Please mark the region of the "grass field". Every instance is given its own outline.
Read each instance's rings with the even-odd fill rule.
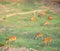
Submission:
[[[44,6],[40,4],[36,5],[32,3],[30,4],[23,4],[25,3],[15,4],[10,3],[6,2],[8,3],[4,2],[4,3],[0,3],[2,6],[3,4],[3,9],[1,6],[0,11],[1,15],[0,13],[0,19],[1,19],[5,18],[1,23],[0,21],[0,43],[4,43],[5,39],[10,36],[16,36],[17,38],[18,39],[14,42],[12,42],[9,44],[13,47],[19,47],[24,46],[24,47],[37,49],[43,51],[52,51],[54,48],[55,51],[59,50],[57,51],[60,51],[60,14],[54,13],[48,10],[47,11],[46,15],[41,17],[42,18],[38,17],[38,14],[37,13],[23,14],[19,14],[21,15],[17,14],[13,15],[14,16],[7,17],[6,19],[6,15],[21,12],[19,13],[24,12],[28,12],[33,10],[37,10],[40,9],[39,6]],[[41,38],[37,39],[39,40],[34,40],[34,35],[38,33],[39,32],[41,32],[43,34],[43,38],[47,37],[51,37],[52,38],[52,42],[48,45],[50,46],[46,45],[44,48]],[[48,20],[50,23],[49,25],[43,26],[42,27],[42,22],[43,24],[46,20],[47,21],[47,17],[48,15],[52,15],[53,16],[53,20]],[[36,22],[34,22],[30,21],[30,19],[33,15],[36,19]],[[44,9],[43,7],[42,10]],[[8,46],[7,44],[6,46]]]

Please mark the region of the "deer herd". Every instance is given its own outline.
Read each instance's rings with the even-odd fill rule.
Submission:
[[[36,33],[38,34],[34,35],[34,38],[35,40],[39,38],[42,38],[43,46],[44,45],[46,45],[46,44],[51,42],[52,38],[51,40],[51,37],[47,37],[43,38],[41,37],[45,36],[41,33]],[[12,41],[15,41],[17,39],[16,36],[9,36],[5,41],[6,45],[7,44]],[[40,17],[46,15],[46,11],[42,11],[38,16]],[[36,22],[36,20],[34,16],[30,18],[30,21],[35,22]],[[47,20],[51,20],[53,19],[53,17],[49,15],[47,18]],[[50,24],[48,23],[50,22],[46,21],[42,24],[44,26]],[[0,19],[0,23],[1,22],[4,20]],[[5,45],[0,44],[0,47]]]
[[[49,15],[48,15],[46,20],[42,25],[44,26],[49,24],[49,22],[47,21],[52,20],[53,20],[53,16]],[[45,14],[46,16],[46,11],[42,10],[44,11],[40,11],[42,12],[38,14],[38,18],[39,16],[40,18],[44,16]],[[33,22],[36,22],[36,18],[34,16],[29,19]]]
[[[47,44],[49,44],[52,40],[52,38],[50,37],[43,38],[41,37],[43,37],[43,34],[41,33],[37,33],[34,37],[35,40],[39,38],[41,38],[43,39],[42,40],[42,42],[44,46]]]
[[[49,44],[52,40],[52,38],[50,37],[41,38],[43,37],[43,34],[41,33],[37,33],[34,37],[34,39],[42,38],[43,45]],[[48,15],[46,20],[48,21],[46,21],[41,25],[44,26],[50,24],[49,21],[49,20],[53,20],[53,17],[50,15]],[[45,15],[46,15],[46,11],[42,11],[42,12],[38,14],[38,18],[39,16],[40,18]],[[32,18],[34,18],[30,20],[33,22],[37,21],[36,20],[33,16]]]

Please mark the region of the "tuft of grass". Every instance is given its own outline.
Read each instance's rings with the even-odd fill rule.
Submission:
[[[8,4],[12,4],[10,2],[4,1],[5,2],[1,2],[1,4],[5,5]]]

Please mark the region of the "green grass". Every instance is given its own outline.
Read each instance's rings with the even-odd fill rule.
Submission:
[[[8,4],[12,4],[9,2],[5,1],[0,3],[5,5]]]
[[[33,14],[19,15],[15,15],[5,19],[4,21],[0,23],[0,42],[3,43],[4,43],[5,39],[10,36],[14,36],[14,34],[17,38],[17,40],[13,42],[10,43],[10,45],[14,47],[18,47],[25,46],[23,47],[38,49],[43,51],[47,50],[45,51],[52,51],[52,49],[58,50],[56,49],[60,50],[59,47],[60,49],[60,44],[59,46],[60,42],[60,15],[58,14],[53,13],[49,11],[47,11],[47,13],[44,17],[43,15],[40,19],[37,15],[39,14],[34,15],[37,21],[35,22],[30,21],[30,19],[33,15]],[[39,40],[34,40],[34,35],[37,33],[40,32],[44,35],[43,38],[47,37],[47,36],[52,38],[52,41],[48,47],[46,44],[46,47],[43,46],[41,38],[37,39]],[[45,26],[41,26],[43,22],[44,23],[47,19],[48,14],[49,15],[52,15],[54,19],[53,20],[49,20],[50,24]],[[29,5],[26,6],[26,9],[25,7],[24,3],[23,5],[18,5],[21,6],[21,9],[24,9],[22,10],[26,12],[28,10],[29,12],[28,8],[29,10]],[[5,17],[3,16],[7,17],[5,15],[7,14],[5,13],[2,15],[0,15],[1,17],[0,18]],[[13,6],[14,8],[19,6],[13,5],[12,6],[9,7],[12,7]],[[2,29],[3,27],[3,31]]]

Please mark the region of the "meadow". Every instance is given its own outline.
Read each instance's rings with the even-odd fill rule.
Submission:
[[[40,17],[38,17],[38,13],[37,12],[28,14],[16,14],[19,13],[23,13],[35,10],[41,10],[39,9],[43,10],[46,8],[42,8],[40,7],[45,6],[39,3],[36,4],[32,3],[26,3],[28,4],[24,3],[20,3],[14,4],[7,2],[3,2],[1,3],[0,4],[0,8],[1,6],[0,11],[0,20],[2,19],[2,21],[0,21],[0,39],[0,43],[4,44],[6,45],[4,46],[9,46],[8,44],[5,44],[5,40],[7,37],[12,36],[16,36],[17,39],[13,42],[10,42],[10,46],[11,46],[17,48],[23,46],[23,47],[37,49],[41,51],[54,51],[52,50],[56,51],[60,51],[60,14],[55,13],[50,11],[51,10],[46,9],[47,11],[45,15]],[[43,34],[43,38],[47,37],[51,37],[52,38],[52,42],[48,44],[50,45],[48,46],[49,45],[43,46],[43,43],[41,39],[42,38],[38,38],[36,41],[34,38],[35,34],[39,33],[37,32],[41,32]],[[35,17],[36,21],[34,22],[33,23],[30,19],[31,17]],[[49,23],[48,25],[42,26],[42,24],[46,21],[50,22]],[[53,18],[52,20],[47,20],[47,18],[50,14]],[[11,15],[13,16],[10,16]]]

